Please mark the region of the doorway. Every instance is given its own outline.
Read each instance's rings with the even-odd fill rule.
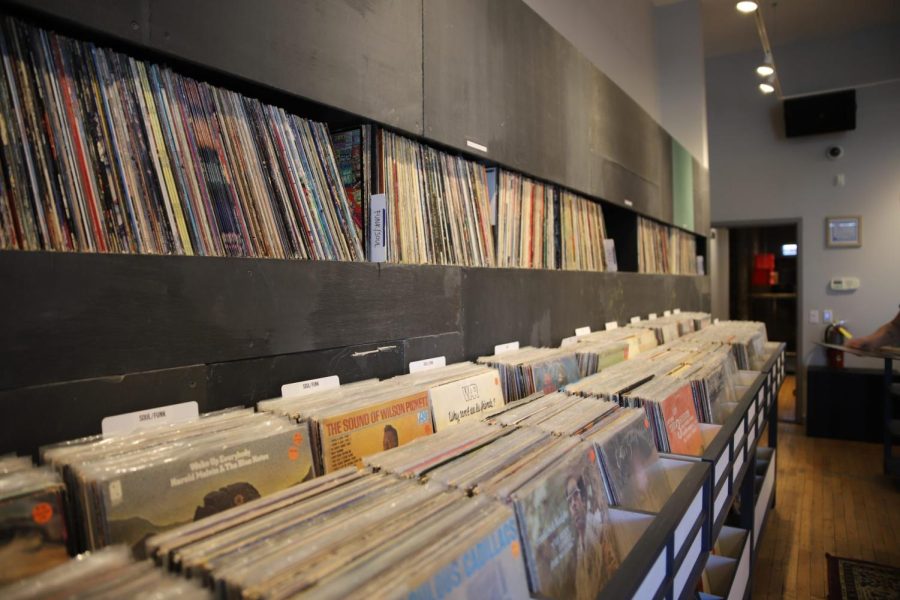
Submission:
[[[800,422],[802,413],[799,403],[800,398],[797,357],[800,328],[801,255],[803,250],[799,233],[799,221],[734,223],[715,226],[718,251],[718,264],[711,274],[722,279],[713,283],[714,292],[719,289],[718,310],[730,319],[760,321],[765,323],[769,340],[786,343],[786,380],[779,398],[778,416],[781,421]]]

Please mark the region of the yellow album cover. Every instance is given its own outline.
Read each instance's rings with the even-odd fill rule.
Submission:
[[[337,415],[321,419],[319,423],[323,466],[325,474],[348,466],[362,467],[364,457],[405,444],[419,437],[433,433],[432,418],[427,391],[423,390],[409,396],[383,401]]]

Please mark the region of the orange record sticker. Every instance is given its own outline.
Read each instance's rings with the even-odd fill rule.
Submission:
[[[53,508],[48,502],[42,502],[35,505],[32,510],[32,519],[36,524],[43,525],[49,522],[53,516],[54,513]]]

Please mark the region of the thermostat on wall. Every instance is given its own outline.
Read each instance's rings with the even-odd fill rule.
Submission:
[[[831,279],[829,285],[830,289],[836,291],[850,291],[857,290],[860,286],[860,282],[859,278],[853,277],[837,277]]]

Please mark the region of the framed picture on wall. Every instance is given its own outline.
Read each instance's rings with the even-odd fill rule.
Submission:
[[[861,216],[841,216],[839,217],[826,217],[826,247],[833,248],[856,248],[861,247]]]

